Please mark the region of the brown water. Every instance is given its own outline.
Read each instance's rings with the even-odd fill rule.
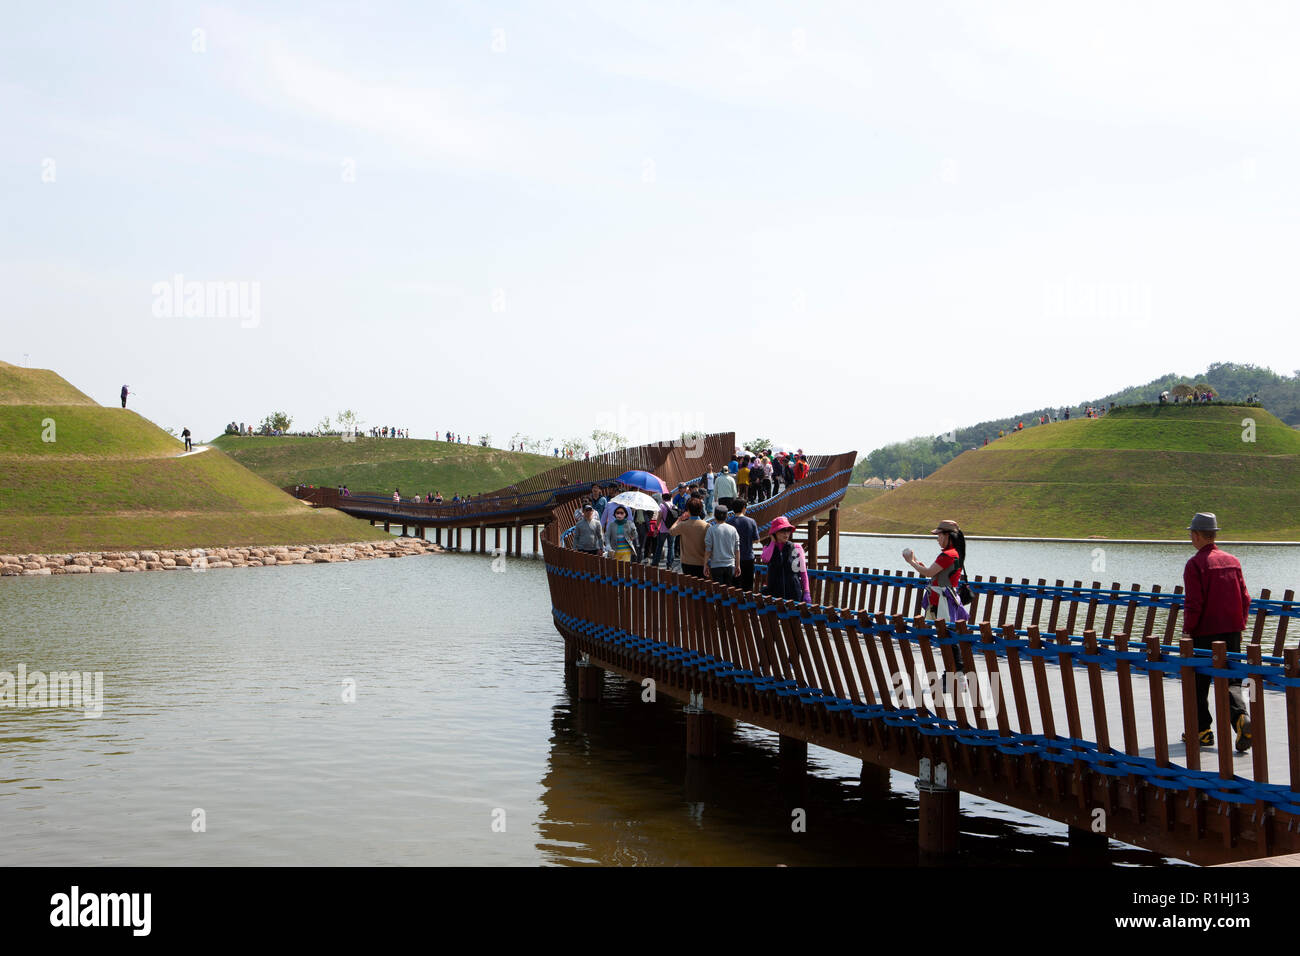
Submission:
[[[594,705],[571,701],[562,681],[562,642],[552,626],[545,574],[539,561],[508,559],[499,574],[483,555],[428,556],[398,560],[325,565],[119,575],[6,579],[0,583],[0,669],[104,671],[103,715],[88,719],[80,711],[0,708],[0,828],[10,864],[574,864],[917,865],[913,780],[895,773],[889,800],[862,800],[856,759],[810,747],[810,773],[800,782],[782,778],[774,735],[742,724],[729,729],[713,762],[686,759],[682,710],[666,699],[643,704],[639,686],[608,676],[605,699]],[[964,794],[962,863],[1049,864],[1065,861],[1064,827]],[[1115,862],[1161,865],[1161,859],[1130,847],[1113,852]],[[806,814],[806,833],[791,829],[796,808]],[[192,832],[195,809],[205,814],[206,832]],[[355,681],[356,702],[343,701],[346,679]]]

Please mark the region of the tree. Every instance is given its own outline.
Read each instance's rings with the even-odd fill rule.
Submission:
[[[324,434],[329,432],[331,425],[331,421],[329,417],[325,416],[318,423],[315,430],[323,434]]]
[[[282,411],[277,411],[263,419],[260,428],[264,433],[270,433],[278,431],[283,432],[287,432],[292,422],[292,418]]]
[[[591,434],[592,443],[597,454],[603,454],[626,445],[627,439],[615,432],[608,430],[595,429]]]
[[[772,444],[771,440],[766,438],[755,438],[746,443],[744,447],[758,454],[767,454],[771,452]]]
[[[359,417],[352,409],[346,409],[336,414],[335,419],[341,431],[352,433],[356,431],[362,422]]]
[[[566,455],[572,451],[572,458],[581,458],[584,452],[588,451],[588,446],[585,440],[579,437],[565,439],[561,449]]]

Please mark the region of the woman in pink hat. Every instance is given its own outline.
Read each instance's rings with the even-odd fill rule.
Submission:
[[[784,516],[779,516],[772,521],[769,529],[771,537],[761,555],[761,560],[767,564],[766,583],[762,592],[772,597],[811,603],[811,598],[806,557],[801,545],[790,541],[795,526]]]

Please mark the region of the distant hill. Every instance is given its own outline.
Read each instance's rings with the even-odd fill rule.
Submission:
[[[447,498],[499,489],[554,466],[560,461],[554,457],[431,440],[359,437],[345,443],[340,437],[283,437],[223,435],[212,442],[237,461],[280,488],[299,483],[328,487],[346,484],[351,491],[390,494],[398,487],[404,496],[440,492]]]
[[[1202,510],[1216,511],[1226,539],[1300,540],[1300,433],[1263,409],[1227,406],[1159,405],[1118,408],[1100,419],[1078,419],[1027,429],[960,455],[928,477],[841,510],[844,530],[887,532],[926,532],[939,518],[952,517],[970,534],[1082,537],[1182,538],[1191,515]],[[1255,420],[1254,442],[1243,441],[1245,417]]]
[[[19,368],[0,362],[0,553],[32,553],[338,542],[385,537],[369,525],[336,512],[310,509],[215,449],[181,457],[182,443],[133,411],[99,406],[52,371]]]
[[[1026,410],[1002,419],[986,421],[958,429],[950,436],[921,436],[877,449],[862,458],[855,467],[852,480],[859,482],[871,476],[908,479],[929,475],[962,452],[996,439],[1000,430],[1009,432],[1020,421],[1029,429],[1044,415],[1058,419],[1068,407],[1072,419],[1081,417],[1088,406],[1108,408],[1111,403],[1122,406],[1155,402],[1160,392],[1180,384],[1208,384],[1220,402],[1244,404],[1248,396],[1255,396],[1260,404],[1288,425],[1300,426],[1300,369],[1292,376],[1280,375],[1269,369],[1233,363],[1214,363],[1202,375],[1186,376],[1170,373],[1147,383],[1066,406],[1060,405]]]

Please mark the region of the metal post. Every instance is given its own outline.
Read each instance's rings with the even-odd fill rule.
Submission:
[[[960,791],[948,787],[948,766],[944,763],[933,764],[929,758],[921,758],[917,786],[919,794],[919,844],[922,855],[928,857],[952,855],[958,849]]]

